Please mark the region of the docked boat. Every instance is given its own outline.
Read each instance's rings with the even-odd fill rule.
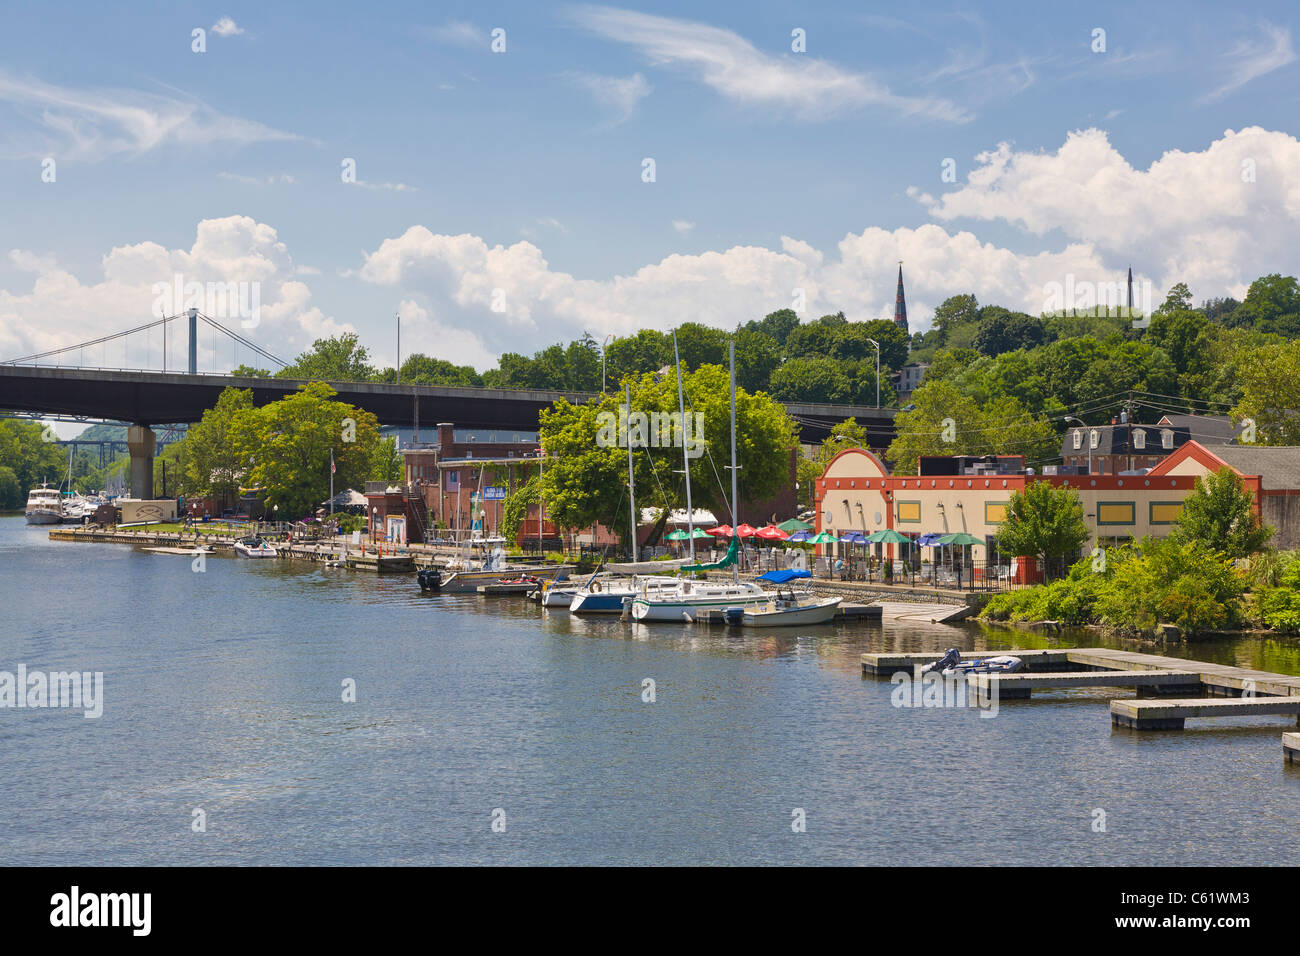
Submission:
[[[573,614],[622,614],[626,605],[630,604],[639,594],[655,594],[675,590],[681,582],[675,579],[660,577],[649,577],[637,580],[593,581],[586,587],[575,589],[569,608]]]
[[[791,592],[778,592],[765,602],[727,608],[724,612],[724,618],[728,624],[750,627],[771,627],[824,624],[831,622],[844,599],[838,596],[822,598],[797,595]]]
[[[558,587],[552,586],[557,582],[544,582],[537,592],[538,602],[544,607],[567,608],[571,605],[579,589],[575,587]]]
[[[238,556],[248,558],[276,558],[278,553],[274,547],[260,537],[246,537],[235,542],[233,547]]]
[[[767,600],[767,594],[760,585],[753,582],[718,583],[683,580],[674,588],[640,592],[634,597],[631,607],[632,618],[639,621],[692,621],[700,610],[719,610]]]
[[[969,674],[1013,673],[1023,669],[1023,659],[1010,655],[998,655],[972,660],[963,660],[960,651],[956,648],[950,648],[941,659],[922,668],[921,673],[939,672],[944,676],[963,676]]]
[[[480,585],[502,583],[511,579],[512,572],[516,582],[524,576],[533,579],[539,584],[551,581],[563,581],[575,569],[576,565],[550,565],[546,566],[500,567],[461,570],[435,566],[420,568],[417,572],[417,581],[422,590],[444,593],[475,593]]]
[[[62,495],[58,489],[49,487],[47,483],[43,483],[40,487],[31,489],[26,505],[26,520],[28,524],[41,525],[58,524],[63,522]]]

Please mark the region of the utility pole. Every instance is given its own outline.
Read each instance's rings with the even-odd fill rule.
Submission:
[[[880,372],[881,350],[880,344],[875,339],[867,339],[868,342],[875,347],[877,353],[876,360],[876,408],[880,409]]]

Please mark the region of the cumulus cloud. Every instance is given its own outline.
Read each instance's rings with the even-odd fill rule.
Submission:
[[[441,26],[425,30],[429,36],[438,42],[471,48],[478,47],[487,48],[488,44],[486,36],[482,30],[471,23],[464,21],[449,21]]]
[[[1005,220],[1039,237],[1057,230],[1121,261],[1130,257],[1148,262],[1163,289],[1180,280],[1206,295],[1244,293],[1246,283],[1259,274],[1292,268],[1282,257],[1300,241],[1300,142],[1290,134],[1250,127],[1237,132],[1229,130],[1201,151],[1169,150],[1144,170],[1133,167],[1111,144],[1106,133],[1096,129],[1075,131],[1056,152],[1020,152],[1006,142],[978,156],[966,183],[938,198],[914,189],[908,191],[938,220]]]
[[[238,146],[270,141],[296,140],[301,137],[246,119],[220,113],[200,101],[133,90],[83,89],[59,86],[33,79],[16,78],[0,71],[0,102],[8,102],[33,121],[28,135],[9,136],[11,157],[53,156],[94,162],[118,154],[142,154],[164,146],[200,147],[221,144]]]
[[[678,68],[697,75],[702,82],[729,99],[753,106],[783,107],[808,118],[827,116],[853,107],[882,106],[901,114],[948,122],[966,122],[972,118],[965,110],[940,97],[898,95],[866,74],[851,72],[822,59],[798,53],[779,57],[760,52],[751,42],[732,31],[698,22],[600,6],[581,6],[571,13],[579,25],[600,36],[636,47],[652,65]]]
[[[243,28],[239,27],[235,21],[229,16],[222,16],[212,27],[212,32],[219,36],[224,37],[240,35],[245,32]]]
[[[300,273],[273,227],[242,215],[200,221],[191,247],[171,249],[150,241],[115,247],[102,257],[99,276],[84,280],[58,264],[55,258],[17,249],[8,253],[11,264],[32,274],[30,289],[0,288],[0,356],[11,358],[58,348],[101,337],[107,331],[121,331],[152,321],[157,283],[173,283],[178,276],[183,283],[259,283],[260,323],[254,330],[241,329],[240,317],[212,316],[288,361],[316,338],[352,329],[335,321],[312,303],[310,288],[294,276]],[[144,365],[144,339],[138,334],[129,345],[134,351],[126,356],[121,341],[93,350],[83,358],[89,364],[136,368]],[[212,363],[211,337],[200,334],[200,368]],[[230,342],[218,342],[217,368],[229,368]],[[152,353],[156,364],[162,336],[156,330]],[[241,352],[240,361],[252,361],[254,357]]]
[[[678,233],[685,234],[693,230],[695,226],[695,222],[681,219],[674,219],[672,222],[673,227]]]

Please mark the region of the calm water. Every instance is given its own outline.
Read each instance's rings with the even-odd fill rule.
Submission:
[[[1006,705],[994,720],[970,710],[894,709],[888,683],[860,677],[857,655],[869,650],[1025,645],[1040,638],[973,627],[852,625],[785,634],[579,620],[512,599],[422,596],[411,577],[376,578],[304,564],[211,557],[200,575],[188,559],[105,545],[55,543],[19,518],[0,518],[0,593],[5,619],[0,669],[104,671],[105,713],[96,721],[67,710],[0,709],[0,864],[354,864],[577,863],[1090,864],[1295,863],[1300,774],[1284,766],[1279,739],[1285,718],[1191,724],[1184,733],[1142,734],[1111,729],[1104,692],[1066,692]],[[1300,647],[1243,640],[1197,648],[1193,656],[1300,673]],[[357,681],[358,702],[341,702],[343,679]],[[655,679],[657,702],[641,702],[641,681]],[[792,809],[806,811],[807,832],[791,832]],[[190,831],[195,807],[207,813],[207,833]],[[1091,830],[1095,808],[1106,811],[1107,833]],[[494,808],[505,810],[506,832],[491,829]]]

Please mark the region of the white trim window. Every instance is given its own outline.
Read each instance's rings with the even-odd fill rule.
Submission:
[[[1083,434],[1081,429],[1075,429],[1073,433],[1073,446],[1075,450],[1081,450],[1083,443]]]
[[[1146,448],[1146,435],[1144,429],[1138,429],[1133,434],[1133,446],[1135,449],[1142,450]]]
[[[1089,438],[1090,444],[1090,449],[1095,449],[1099,447],[1099,431],[1096,429],[1091,429]]]
[[[1167,450],[1173,448],[1174,433],[1169,429],[1163,429],[1161,432],[1161,437],[1162,447]]]

